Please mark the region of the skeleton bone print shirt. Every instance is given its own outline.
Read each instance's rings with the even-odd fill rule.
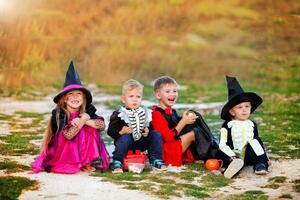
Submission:
[[[121,107],[119,111],[120,112],[118,116],[119,117],[127,123],[129,127],[133,130],[132,134],[134,141],[135,141],[139,140],[142,136],[142,131],[143,133],[144,128],[149,126],[149,122],[147,110],[145,108],[141,107],[140,107],[136,109],[130,109],[123,107]]]

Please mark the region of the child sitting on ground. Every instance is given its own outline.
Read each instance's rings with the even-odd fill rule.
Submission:
[[[236,78],[227,76],[228,100],[222,109],[221,114],[221,118],[225,120],[225,121],[221,129],[218,157],[223,160],[223,165],[226,169],[223,175],[227,178],[231,178],[241,170],[244,165],[253,165],[255,174],[263,175],[267,173],[269,164],[269,160],[265,150],[264,151],[263,143],[259,136],[257,126],[254,122],[249,119],[250,113],[254,112],[258,106],[263,102],[262,98],[255,93],[249,92],[244,92]]]
[[[154,88],[155,96],[158,101],[159,105],[153,106],[152,117],[152,122],[153,129],[157,131],[162,135],[163,143],[163,159],[166,164],[179,167],[182,166],[182,161],[191,162],[196,159],[206,159],[210,157],[209,153],[213,144],[211,132],[199,113],[195,114],[195,112],[184,111],[182,117],[179,117],[176,110],[172,109],[176,102],[178,96],[177,85],[176,81],[172,78],[167,76],[163,76],[156,79],[154,83]]]
[[[77,173],[81,170],[85,172],[90,172],[98,168],[101,170],[106,170],[109,166],[109,157],[104,143],[99,134],[99,130],[104,130],[105,126],[103,118],[96,115],[96,109],[92,104],[92,96],[89,90],[88,90],[82,86],[79,76],[75,70],[72,61],[66,75],[64,87],[62,91],[54,97],[54,101],[57,105],[55,109],[52,111],[52,115],[49,121],[48,128],[45,135],[40,154],[32,164],[33,172],[47,171],[49,172],[69,174]]]
[[[162,140],[160,134],[155,131],[149,131],[148,127],[150,121],[150,117],[146,108],[141,107],[141,103],[143,95],[143,85],[137,81],[132,79],[127,81],[123,84],[121,99],[125,105],[116,111],[114,111],[110,118],[109,126],[107,131],[108,135],[114,139],[115,149],[113,153],[112,173],[123,173],[123,160],[129,150],[137,150],[148,151],[149,160],[153,168],[160,170],[166,170],[166,166],[162,160]]]

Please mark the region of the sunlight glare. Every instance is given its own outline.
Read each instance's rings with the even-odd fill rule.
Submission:
[[[11,10],[12,8],[13,2],[10,0],[0,0],[0,12],[7,12]]]

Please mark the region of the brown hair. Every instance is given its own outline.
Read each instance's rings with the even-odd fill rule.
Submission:
[[[177,82],[175,81],[176,80],[168,76],[162,76],[154,80],[154,92],[155,92],[160,89],[163,85],[169,84],[173,84],[177,85]]]

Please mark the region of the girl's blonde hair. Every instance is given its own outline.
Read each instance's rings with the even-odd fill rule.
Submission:
[[[136,80],[132,79],[130,79],[123,83],[122,92],[123,96],[128,90],[138,89],[141,93],[143,93],[143,89],[144,87],[141,83]]]
[[[41,148],[40,152],[45,152],[47,149],[49,142],[50,142],[53,135],[54,134],[52,130],[52,122],[51,117],[48,122],[47,128],[45,132],[41,146]],[[67,93],[61,97],[57,104],[55,109],[57,114],[62,110],[66,113],[67,117],[68,120],[70,116],[70,114],[66,107],[67,107],[65,100],[66,94],[69,94]],[[80,111],[79,109],[80,114],[86,112],[85,107],[86,109],[86,97],[84,93],[82,93],[83,95],[83,102],[81,106],[80,107]],[[57,131],[58,131],[60,126],[59,121],[57,121]]]

